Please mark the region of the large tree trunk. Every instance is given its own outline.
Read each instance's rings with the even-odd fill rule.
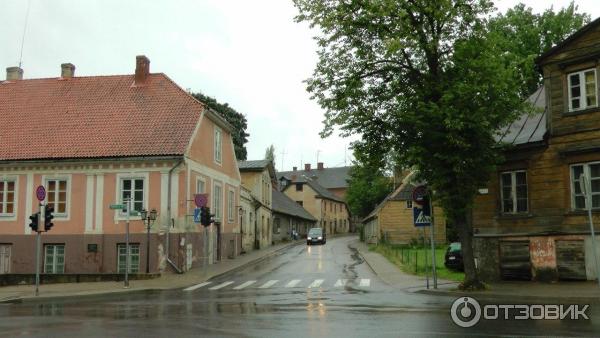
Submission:
[[[460,284],[459,288],[463,290],[479,290],[485,287],[483,283],[479,279],[475,265],[473,246],[473,237],[472,224],[469,217],[465,214],[458,217],[455,221],[455,225],[460,238],[461,243],[462,255],[464,264],[465,280]]]

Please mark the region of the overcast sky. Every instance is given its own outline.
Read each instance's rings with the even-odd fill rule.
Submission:
[[[315,165],[318,156],[327,168],[351,163],[351,151],[346,149],[352,140],[333,136],[323,141],[318,135],[322,127],[323,111],[309,96],[302,81],[311,75],[316,61],[316,45],[311,38],[313,34],[305,24],[298,24],[293,21],[296,11],[290,0],[159,0],[145,1],[105,0],[88,1],[80,0],[31,0],[22,58],[22,66],[25,78],[56,77],[60,75],[60,63],[71,62],[76,66],[76,75],[130,74],[134,72],[136,55],[145,54],[151,61],[151,72],[164,72],[183,88],[215,97],[221,102],[226,102],[247,116],[250,137],[247,146],[249,159],[263,159],[265,149],[272,143],[276,149],[276,168],[285,170],[309,162]],[[27,9],[28,0],[2,0],[0,40],[0,68],[18,65]],[[559,8],[567,5],[569,1],[528,0],[523,2],[539,11],[552,6]],[[600,7],[595,0],[578,0],[580,10],[591,14],[593,19],[600,16]],[[520,1],[509,0],[496,2],[498,9],[504,11]]]

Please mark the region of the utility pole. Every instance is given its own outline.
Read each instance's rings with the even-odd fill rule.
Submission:
[[[317,155],[316,153],[317,157],[316,155],[317,162],[318,164],[319,160],[319,155],[321,151],[322,150],[317,150]]]
[[[282,149],[281,154],[281,171],[284,171],[284,159],[285,153],[286,155],[285,149]]]
[[[128,277],[130,266],[130,252],[129,237],[129,233],[130,215],[132,211],[131,206],[131,198],[126,198],[125,200],[127,204],[126,221],[126,262],[125,273],[124,288],[129,288],[129,275]]]
[[[591,185],[591,181],[589,186],[587,183],[586,177],[583,172],[579,178],[579,182],[581,190],[585,196],[586,206],[588,213],[590,228],[591,240],[595,266],[598,282],[600,287],[600,266],[598,260],[598,255],[596,249],[596,241],[592,215],[592,206]]]

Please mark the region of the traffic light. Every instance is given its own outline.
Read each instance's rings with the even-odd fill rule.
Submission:
[[[210,208],[208,207],[201,207],[200,216],[200,223],[205,226],[209,226],[211,224],[210,213]]]
[[[32,230],[33,231],[37,232],[38,230],[39,213],[36,213],[29,216],[29,218],[31,220],[31,224],[30,222],[29,226]]]
[[[53,226],[52,220],[54,217],[53,213],[55,208],[49,205],[46,205],[45,208],[45,218],[44,227],[45,231],[49,231]]]

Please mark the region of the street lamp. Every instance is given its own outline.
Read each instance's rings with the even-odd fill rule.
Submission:
[[[151,222],[155,222],[157,215],[157,213],[156,209],[152,209],[149,213],[146,209],[141,209],[140,214],[142,221],[146,223],[147,227],[147,231],[146,260],[146,271],[147,275],[149,273],[150,255],[150,234]]]

